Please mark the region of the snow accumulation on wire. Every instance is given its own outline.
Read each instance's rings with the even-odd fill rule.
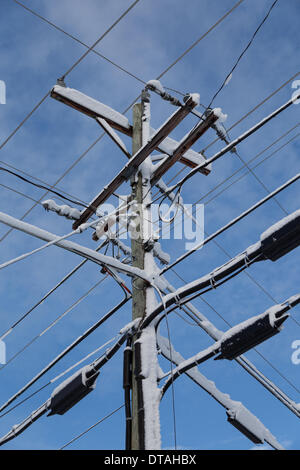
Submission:
[[[149,80],[146,85],[149,88],[153,90],[157,90],[160,94],[164,94],[165,93],[165,89],[164,88],[159,80],[156,80],[152,79],[154,80]]]
[[[289,223],[298,218],[300,218],[300,209],[299,209],[280,220],[267,229],[266,231],[261,234],[260,238],[261,242],[271,237],[271,236],[275,236],[277,232]]]
[[[277,445],[276,439],[257,417],[250,412],[242,403],[231,399],[230,395],[222,392],[216,387],[215,382],[208,379],[198,370],[197,365],[185,373],[227,410],[227,416],[232,420],[237,420],[262,443],[266,440],[268,442]],[[175,363],[177,366],[184,362],[184,358],[174,348],[170,343],[168,339],[163,337],[158,333],[157,337],[158,345],[163,356]]]
[[[53,200],[49,199],[49,200],[42,201],[42,204],[45,209],[45,210],[50,211],[56,212],[58,215],[66,217],[68,219],[75,220],[79,219],[81,213],[82,212],[75,208],[73,208],[67,205],[60,205],[56,204]]]

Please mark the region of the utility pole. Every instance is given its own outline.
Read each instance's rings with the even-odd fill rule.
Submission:
[[[131,185],[131,194],[128,201],[131,207],[130,222],[128,226],[131,239],[132,266],[130,272],[128,266],[116,266],[117,271],[124,272],[132,277],[132,321],[139,319],[144,323],[157,306],[155,290],[161,295],[157,282],[159,270],[154,260],[156,238],[153,232],[151,216],[152,208],[151,188],[157,184],[160,190],[163,184],[161,178],[177,161],[196,169],[206,162],[204,156],[192,150],[192,146],[219,118],[219,114],[212,110],[206,115],[201,116],[201,120],[178,143],[168,136],[200,102],[200,96],[196,93],[185,95],[183,104],[165,92],[159,81],[150,79],[142,93],[140,102],[133,106],[133,121],[132,126],[125,116],[103,104],[76,90],[59,83],[51,91],[51,97],[93,118],[117,145],[129,160],[111,181],[94,198],[88,206],[73,223],[74,231],[84,225],[103,203],[116,192],[121,185],[130,179]],[[160,391],[158,385],[158,375],[157,338],[154,323],[150,323],[144,328],[140,329],[127,344],[126,358],[132,356],[131,368],[124,362],[124,387],[126,398],[126,446],[134,450],[154,449],[158,451],[161,447],[159,406],[160,402]],[[156,131],[150,128],[150,90],[176,106],[176,110]],[[121,132],[132,138],[132,155],[127,150],[125,145],[115,131]],[[151,155],[157,149],[160,153],[160,162],[153,165]],[[130,381],[132,386],[131,395],[131,410],[128,401]],[[211,169],[208,163],[202,173],[207,175]],[[108,258],[108,264],[113,265],[112,261]]]
[[[156,399],[157,388],[151,377],[151,370],[157,361],[156,348],[156,336],[154,331],[142,332],[141,336],[136,335],[133,340],[132,389],[132,450],[141,450],[155,447],[160,448],[160,426],[158,409],[159,403]],[[149,156],[140,167],[140,170],[131,182],[132,190],[131,199],[136,201],[139,215],[135,233],[131,240],[132,258],[132,265],[149,272],[156,268],[153,254],[151,210],[151,186],[150,171],[152,164]],[[133,110],[133,125],[132,148],[133,155],[149,140],[150,101],[150,94],[144,90],[142,94],[142,102],[134,105]],[[132,284],[132,319],[145,318],[150,313],[149,308],[154,306],[156,302],[153,288],[147,285],[144,280],[136,278]],[[145,403],[144,388],[147,387],[147,396],[152,395],[152,401]],[[146,426],[146,422],[151,422],[151,426]],[[143,341],[146,334],[148,341]],[[144,365],[145,357],[148,363]],[[147,368],[147,376],[144,375]]]
[[[69,352],[132,297],[132,321],[121,330],[122,336],[108,351],[90,365],[83,368],[57,387],[46,402],[0,440],[0,445],[14,438],[50,409],[52,414],[63,414],[93,390],[100,368],[127,342],[124,352],[123,385],[125,392],[126,450],[159,450],[161,446],[159,408],[161,399],[176,378],[185,373],[225,407],[229,422],[254,443],[267,442],[276,449],[283,448],[258,419],[239,402],[232,401],[228,395],[220,393],[213,383],[193,369],[206,359],[220,353],[216,359],[236,360],[267,389],[299,417],[299,406],[286,395],[240,354],[280,332],[282,323],[288,318],[287,310],[300,303],[300,293],[258,316],[247,320],[224,333],[219,330],[190,304],[193,297],[217,287],[255,262],[266,260],[275,261],[300,245],[300,209],[275,224],[263,233],[258,241],[226,263],[207,274],[177,289],[173,288],[162,275],[193,252],[195,248],[183,255],[163,269],[158,269],[153,256],[161,260],[167,256],[159,255],[155,245],[157,239],[152,226],[152,201],[151,188],[155,185],[174,203],[177,197],[171,197],[172,191],[183,184],[190,175],[198,171],[208,175],[208,166],[292,104],[292,100],[268,116],[211,158],[203,162],[203,155],[199,154],[200,163],[196,166],[194,153],[189,149],[208,129],[216,127],[221,113],[217,110],[208,110],[188,134],[178,143],[167,136],[199,103],[199,94],[190,94],[184,97],[184,105],[168,95],[157,80],[150,80],[142,92],[141,101],[133,107],[133,126],[123,115],[103,104],[64,85],[56,85],[52,91],[51,96],[94,118],[120,149],[129,159],[125,166],[82,212],[67,206],[59,206],[51,200],[43,201],[44,207],[70,219],[74,220],[73,231],[61,237],[0,212],[0,222],[48,242],[38,250],[54,245],[81,256],[103,267],[127,293],[124,300],[78,338],[2,406],[0,412],[5,409]],[[108,255],[67,240],[70,236],[90,228],[94,228],[93,240],[97,240],[105,231],[110,238],[109,228],[119,220],[124,208],[123,204],[106,216],[96,210],[125,182],[130,179],[131,194],[125,208],[131,210],[128,227],[131,238],[131,250],[124,244],[126,255],[132,255],[132,265]],[[178,306],[193,314],[197,324],[216,341],[214,345],[186,360],[175,351],[170,341],[161,337],[156,330],[161,320]],[[149,89],[156,92],[164,99],[175,103],[178,108],[157,130],[150,130],[150,100]],[[204,240],[205,244],[299,179],[299,173],[291,179]],[[169,188],[160,179],[178,160],[195,168],[177,184]],[[159,369],[157,347],[170,362],[176,363],[176,368],[164,373]],[[132,155],[118,136],[114,129],[132,137]],[[132,295],[128,297],[128,289],[117,273],[126,274],[132,278]],[[37,249],[1,265],[1,269],[34,253]],[[153,156],[153,162],[160,161],[154,165],[150,154],[155,150],[163,151],[163,155]],[[86,223],[93,213],[100,217],[95,221]],[[164,385],[159,388],[157,383],[169,376]],[[155,290],[161,298],[158,305]],[[164,296],[166,290],[172,294]]]

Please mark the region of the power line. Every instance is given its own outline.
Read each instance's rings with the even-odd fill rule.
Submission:
[[[188,48],[173,62],[157,77],[158,81],[164,75],[180,61],[186,55],[197,45],[212,31],[226,18],[237,8],[239,7],[241,3],[245,0],[240,0],[229,10],[213,25],[203,34]]]
[[[9,359],[6,363],[1,366],[0,371],[6,367],[11,363],[22,353],[26,350],[35,342],[51,329],[63,318],[82,302],[83,300],[87,298],[89,294],[99,286],[108,276],[108,274],[96,283],[86,292],[81,296],[69,307],[61,314],[54,319],[50,324],[28,342]],[[5,337],[6,335],[2,336]]]
[[[74,68],[78,66],[81,61],[88,55],[95,46],[99,44],[99,43],[126,15],[140,0],[135,0],[129,8],[109,27],[94,43],[61,77],[65,77],[70,74],[70,72],[74,70]],[[0,146],[0,151],[8,142],[17,132],[42,104],[50,94],[50,89],[25,117],[21,122],[8,137],[4,140]]]
[[[94,424],[68,442],[62,446],[59,450],[63,450],[74,442],[79,439],[84,435],[86,434],[98,425],[107,419],[120,410],[125,407],[125,404],[123,404],[102,418]]]
[[[51,385],[83,362],[87,360],[90,357],[98,352],[106,346],[116,339],[116,337],[114,337],[109,340],[95,350],[90,353],[83,358],[79,361],[76,362],[76,363],[69,367],[61,373],[56,376],[43,385],[38,389],[4,412],[4,413],[0,414],[0,418],[1,418],[5,416],[39,393],[46,388]]]
[[[28,310],[16,321],[4,332],[0,338],[2,340],[9,334],[10,334],[12,330],[26,318],[39,306],[51,295],[69,279],[86,264],[88,260],[84,259],[77,265],[66,275],[52,288],[37,302]],[[101,248],[107,244],[107,240],[106,240],[98,246],[95,251],[99,251]]]
[[[20,173],[44,185],[48,188],[50,188],[51,184],[27,172],[23,171],[23,170],[12,165],[2,160],[0,160],[0,164],[4,165],[12,170],[14,170],[20,174]],[[69,193],[58,187],[56,188],[58,192],[68,196],[73,199],[78,201],[86,205],[89,204],[85,201],[84,201],[77,197]]]
[[[107,35],[134,7],[140,0],[135,0],[125,11],[104,33],[100,36],[78,60],[61,76],[61,80],[64,80],[68,74],[69,75],[74,69],[74,68],[78,66],[81,61],[98,45]]]
[[[261,156],[268,150],[296,128],[299,127],[300,123],[298,123],[266,147],[253,157],[246,163],[242,166],[236,170],[227,177],[217,184],[202,196],[193,204],[193,210],[195,215],[198,210],[195,206],[221,186],[243,170],[251,163]],[[260,165],[273,156],[285,147],[294,140],[300,136],[299,132],[284,144],[277,149],[254,166],[253,165],[252,170]],[[224,188],[214,196],[204,203],[207,205],[232,186],[239,181],[249,173],[247,171],[238,178]],[[171,181],[178,176],[178,172],[177,174],[166,184],[170,184]],[[175,228],[180,222],[178,222],[174,224]],[[160,219],[158,219],[153,223],[158,223]],[[164,234],[162,229],[162,231],[161,238]]]
[[[248,138],[255,133],[265,125],[276,117],[282,112],[291,106],[294,102],[294,98],[292,98],[286,102],[286,103],[264,118],[256,124],[223,148],[223,149],[218,152],[204,162],[198,165],[194,168],[184,177],[169,189],[168,194],[178,188],[181,189],[186,182],[200,170],[204,169],[209,165],[214,162],[233,149],[239,144]]]
[[[203,246],[237,223],[241,220],[259,207],[264,204],[271,199],[280,192],[282,191],[295,182],[300,178],[300,173],[299,173],[293,177],[286,182],[264,198],[259,201],[227,224],[204,240],[200,245]],[[196,245],[198,246],[194,248],[181,256],[171,264],[161,270],[161,274],[163,274],[167,271],[172,268],[180,262],[182,261],[199,249],[200,246]]]
[[[102,317],[94,324],[74,341],[57,356],[42,370],[32,379],[15,394],[11,397],[0,407],[0,411],[3,411],[5,409],[20,396],[29,388],[51,369],[55,365],[72,350],[99,327],[126,303],[127,303],[131,296],[126,295],[124,299],[120,302],[112,309]]]
[[[235,127],[238,125],[268,101],[273,97],[286,86],[296,78],[300,75],[300,72],[298,72],[295,74],[287,80],[269,95],[260,102],[253,108],[252,108],[237,121],[230,127],[229,126],[228,131],[230,131]],[[210,147],[220,140],[220,138],[218,137],[204,148],[202,151],[203,152],[207,151]]]
[[[208,108],[210,108],[213,102],[218,95],[219,94],[238,65],[240,61],[249,48],[253,42],[255,37],[261,28],[268,18],[272,10],[275,6],[278,1],[279,0],[275,0],[268,11],[266,15],[261,22],[255,31],[247,45],[242,52],[238,58],[234,65],[230,71],[227,75],[222,84],[215,94],[214,95],[210,102],[208,106]]]
[[[71,34],[67,32],[62,28],[40,14],[23,4],[17,0],[12,0],[17,4],[35,16],[48,24],[71,39],[88,49],[91,47],[89,46],[78,38]],[[139,77],[118,64],[107,57],[101,53],[94,49],[90,51],[108,62],[112,65],[141,83],[145,85],[147,83]]]
[[[158,75],[157,79],[161,78],[176,64],[187,54],[218,25],[245,0],[241,0],[235,4],[231,10],[230,10],[211,27],[207,32],[202,35],[172,63],[162,72]],[[51,187],[51,189],[57,185],[86,155],[104,136],[106,132],[103,132],[73,163],[56,181]],[[41,101],[30,113],[7,139],[0,146],[0,150],[10,139],[17,131],[20,128],[47,97],[51,90],[50,90]],[[24,220],[27,216],[34,208],[38,204],[35,204],[27,210],[20,220]],[[13,229],[11,227],[0,239],[0,243],[11,233]],[[140,95],[123,111],[124,115],[133,105],[136,102]],[[39,199],[38,203],[48,194],[46,193]]]
[[[253,348],[256,353],[274,370],[296,391],[300,394],[300,390],[276,367],[275,367],[271,361],[264,356],[261,352],[256,349],[258,348]],[[231,328],[232,324],[226,320],[224,316],[219,313],[207,300],[205,300],[203,296],[200,296],[200,299],[213,311],[223,320],[225,324]],[[172,272],[185,284],[187,284],[187,281],[179,274],[174,270],[176,269],[172,269]],[[276,304],[278,303],[274,298],[273,300]],[[247,271],[244,271],[245,274],[248,274]],[[200,326],[199,323],[198,326]]]
[[[273,97],[286,86],[299,76],[300,72],[298,72],[295,74],[287,80],[269,95],[261,101],[254,107],[252,108],[246,113],[237,121],[232,125],[229,127],[227,131],[231,131],[231,130],[242,122],[254,112],[258,109]],[[200,151],[201,154],[204,154],[210,147],[216,143],[221,140],[220,137],[215,138],[213,141]],[[171,181],[181,174],[182,172],[186,170],[186,167],[182,167],[179,171],[175,177],[173,177]],[[183,96],[185,96],[185,93],[177,92]]]

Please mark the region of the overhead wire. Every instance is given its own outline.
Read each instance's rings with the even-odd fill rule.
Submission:
[[[120,410],[125,407],[125,404],[123,404],[102,418],[94,424],[78,435],[72,439],[62,446],[59,450],[63,450],[64,449],[89,432],[94,428],[107,419]]]
[[[89,289],[74,302],[73,302],[71,306],[66,309],[63,313],[58,316],[45,328],[38,334],[36,335],[29,341],[19,350],[0,367],[0,371],[7,367],[10,364],[22,353],[26,350],[40,338],[51,329],[63,318],[81,303],[85,299],[87,298],[89,294],[95,290],[108,276],[107,273],[103,278],[98,281]]]
[[[234,65],[230,71],[225,78],[222,84],[212,98],[208,106],[208,108],[210,108],[213,102],[218,95],[224,87],[234,71],[245,54],[254,41],[255,37],[263,25],[267,20],[273,9],[278,2],[278,0],[275,0],[272,4],[267,13],[253,34],[250,40],[236,61]]]
[[[91,47],[89,46],[77,37],[71,34],[48,19],[44,16],[38,13],[24,4],[17,0],[12,0],[17,4],[35,16],[54,28],[60,32],[64,34],[81,45],[88,49]],[[108,62],[112,65],[141,83],[145,85],[147,83],[142,79],[110,59],[98,51],[93,48],[90,52],[96,55]]]
[[[160,73],[157,79],[161,78],[172,68],[186,55],[202,40],[212,31],[229,15],[245,0],[240,0],[229,10],[213,25],[203,34],[188,48],[174,61],[165,69]],[[51,189],[57,185],[86,155],[106,134],[103,132],[90,146],[87,150],[83,152],[63,174],[63,175],[59,177],[51,187]],[[15,130],[0,146],[0,151],[11,138],[27,120],[49,95],[50,90],[41,101],[22,122]],[[0,244],[13,230],[11,227],[0,239]],[[33,210],[36,205],[35,204],[25,212],[21,219],[22,220]],[[140,95],[123,111],[124,115],[133,105],[136,102]],[[47,193],[42,196],[42,197],[39,201],[43,199]]]
[[[58,355],[45,367],[37,374],[24,386],[17,392],[6,401],[0,408],[0,413],[5,409],[27,390],[43,376],[53,367],[64,357],[79,344],[92,333],[107,320],[124,305],[128,302],[131,297],[126,293],[123,300],[114,307],[89,328],[81,335],[68,346]]]
[[[117,336],[113,337],[115,338],[112,338],[96,349],[68,368],[51,379],[46,383],[33,392],[4,412],[4,413],[0,414],[0,418],[4,417],[5,416],[39,393],[43,390],[51,385],[79,365],[98,352],[117,338]]]
[[[51,295],[60,287],[71,277],[80,269],[86,264],[88,260],[84,259],[78,264],[67,274],[52,288],[38,301],[17,320],[11,324],[11,326],[1,335],[0,340],[2,340],[11,333],[14,328],[18,325],[26,318],[39,306],[44,303],[45,300]],[[107,240],[106,240],[98,246],[95,251],[99,251],[101,248],[107,244]]]
[[[208,196],[219,188],[225,183],[231,179],[248,166],[243,165],[214,186],[197,200],[193,205],[192,213],[197,214],[198,208],[195,206],[202,201]],[[295,125],[270,144],[253,157],[247,161],[247,165],[253,162],[262,155],[268,150],[300,125],[300,122]],[[294,140],[300,136],[300,133],[298,133],[277,149],[254,166],[253,165],[252,170],[257,167],[276,154]],[[244,173],[210,199],[204,203],[207,205],[215,199],[221,194],[231,187],[243,178],[248,175],[248,170]],[[175,222],[174,227],[176,227],[181,221]],[[153,223],[158,223],[160,219],[158,219]],[[162,230],[161,239],[164,235]]]
[[[300,75],[300,72],[298,72],[293,75],[270,94],[256,105],[252,108],[233,124],[226,131],[230,131],[237,126],[253,113],[267,102],[286,86],[294,80]],[[213,145],[221,140],[220,137],[217,137],[205,147],[201,150],[200,149],[200,153],[204,155],[207,150]],[[175,177],[172,178],[172,180],[179,176],[182,172],[186,170],[185,166],[179,170]],[[183,96],[187,94],[182,92],[176,91]]]
[[[271,193],[243,212],[238,216],[209,236],[199,245],[188,251],[178,258],[172,263],[167,266],[161,270],[161,274],[163,274],[170,269],[197,251],[201,247],[202,247],[225,231],[227,230],[261,206],[285,189],[297,181],[300,177],[300,173],[298,173],[276,189]]]
[[[253,348],[253,349],[270,367],[280,375],[280,377],[284,379],[293,389],[299,393],[300,393],[300,389],[277,368],[270,360],[266,358],[266,356],[259,351],[258,352],[257,348]],[[223,320],[225,324],[231,328],[233,325],[218,311],[201,295],[200,300],[204,302],[211,310],[215,312],[217,316]],[[172,269],[172,272],[185,284],[188,282],[174,269]],[[272,298],[275,304],[279,304],[276,300]],[[244,271],[245,274],[248,274],[247,271]],[[199,323],[198,326],[200,326]]]
[[[109,32],[119,23],[140,0],[135,0],[128,8],[99,38],[94,42],[92,46],[90,46],[86,52],[82,55],[77,60],[61,77],[65,77],[71,73],[79,64],[91,51],[95,47],[99,44],[100,41],[104,39]],[[17,132],[42,104],[50,94],[50,89],[43,97],[25,117],[17,127],[12,132],[0,145],[0,151],[8,142]]]

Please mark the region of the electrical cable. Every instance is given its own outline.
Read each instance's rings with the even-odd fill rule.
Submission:
[[[159,75],[157,79],[161,78],[173,67],[187,54],[203,39],[230,14],[245,0],[239,0],[231,9],[210,28],[207,32],[202,35],[171,64],[163,71]],[[90,146],[87,150],[82,153],[73,163],[56,181],[52,186],[52,188],[56,186],[85,156],[106,134],[103,132]],[[4,142],[0,146],[0,151],[11,138],[17,131],[27,120],[40,105],[47,98],[50,93],[50,90],[41,101],[31,112]],[[13,230],[11,227],[0,239],[0,244]],[[135,102],[139,99],[140,95],[123,111],[123,115],[132,107]],[[33,210],[36,205],[35,204],[25,212],[21,219],[22,220]],[[39,201],[41,201],[47,194],[46,192]]]
[[[95,46],[99,44],[99,43],[126,15],[140,0],[135,0],[127,10],[107,29],[94,43],[61,77],[65,77],[70,74],[70,72],[74,70],[74,68],[78,66],[81,61],[88,55]],[[0,151],[8,142],[17,132],[42,104],[50,94],[50,89],[43,97],[25,117],[21,122],[4,141],[0,145]]]
[[[212,103],[227,83],[232,74],[238,65],[240,61],[253,42],[255,37],[261,28],[268,18],[272,10],[275,6],[279,0],[275,0],[269,9],[267,13],[255,31],[247,45],[242,52],[238,58],[234,65],[230,71],[227,75],[222,84],[215,94],[214,95],[210,102],[207,108],[211,108]]]
[[[59,450],[63,450],[64,449],[80,438],[101,423],[126,406],[123,404],[102,418],[94,424],[68,442],[62,446]]]
[[[12,0],[17,4],[35,16],[48,24],[60,32],[64,34],[81,45],[88,49],[91,47],[73,35],[67,32],[62,28],[58,26],[51,21],[40,14],[36,12],[17,0]],[[113,61],[96,50],[92,48],[91,52],[97,55],[108,62],[112,65],[138,81],[141,83],[146,84],[146,82],[137,76],[118,64]]]
[[[229,10],[213,25],[203,34],[188,48],[171,64],[157,77],[157,81],[158,80],[164,75],[180,61],[182,60],[185,55],[186,55],[197,45],[212,31],[225,19],[237,8],[239,7],[241,3],[245,0],[240,0],[236,3],[235,3],[233,7]]]
[[[124,299],[87,330],[74,341],[66,348],[41,371],[32,379],[15,394],[6,401],[0,408],[0,413],[5,409],[20,396],[30,387],[45,374],[64,357],[94,331],[124,305],[132,297],[126,296]]]
[[[2,160],[0,160],[0,163],[5,166],[12,170],[14,170],[20,174],[20,173],[30,178],[39,182],[46,186],[46,188],[44,189],[51,188],[51,184],[33,175]],[[61,195],[61,193],[68,196],[73,199],[82,203],[86,205],[88,205],[88,203],[78,198],[58,187],[57,186],[57,190]],[[60,198],[60,196],[57,197]]]
[[[52,288],[37,302],[28,310],[16,321],[1,335],[0,340],[2,340],[12,332],[12,330],[26,318],[39,306],[54,292],[68,280],[72,276],[87,263],[88,259],[84,259],[84,260],[74,267],[68,274],[64,276],[62,280],[60,281]],[[101,248],[107,244],[107,240],[106,240],[98,246],[95,251],[99,251]]]
[[[29,341],[19,350],[4,364],[0,367],[0,371],[7,367],[11,363],[23,352],[26,350],[35,342],[51,329],[63,318],[81,303],[85,299],[87,298],[89,294],[99,286],[108,276],[108,274],[98,281],[86,292],[81,296],[69,307],[61,314],[57,317],[45,328],[41,332],[35,336]]]
[[[1,418],[5,416],[18,407],[22,405],[22,404],[30,399],[55,382],[60,378],[85,361],[90,357],[98,352],[106,346],[116,339],[116,337],[114,337],[106,342],[106,343],[96,349],[77,362],[61,373],[43,385],[38,389],[29,395],[13,406],[0,415],[0,419]]]
[[[230,131],[235,127],[238,125],[268,101],[273,97],[286,86],[290,83],[300,75],[300,72],[298,72],[295,74],[287,80],[269,95],[261,101],[254,107],[252,108],[246,113],[237,121],[227,129]],[[213,145],[219,141],[220,141],[220,137],[218,137],[215,139],[203,149],[199,153],[203,154]],[[184,165],[184,167],[180,169],[176,175],[172,179],[168,184],[180,174],[187,169]],[[183,96],[185,96],[185,93],[177,92]]]
[[[14,438],[21,433],[26,429],[34,422],[38,419],[50,408],[52,412],[52,395],[47,401],[36,410],[31,413],[29,417],[28,417],[19,424],[12,427],[11,431],[4,436],[0,441],[0,445],[2,445],[8,441]],[[97,359],[91,364],[89,366],[91,370],[90,372],[94,373],[100,370],[118,351],[130,333],[132,332],[133,328],[132,323],[131,326],[123,328],[122,335],[118,341],[103,355]],[[52,414],[56,414],[55,412]]]
[[[265,357],[261,352],[256,349],[258,348],[253,348],[254,351],[263,358],[263,360],[279,374],[281,378],[283,378],[293,389],[299,393],[300,393],[300,391],[297,386],[290,381],[278,368],[274,366],[270,360]],[[223,320],[226,325],[230,328],[232,327],[232,324],[227,321],[223,315],[222,315],[201,295],[200,298],[211,310],[215,312],[217,316]],[[179,274],[173,269],[172,268],[172,272],[186,285],[187,281],[183,279],[183,277]],[[272,298],[275,304],[278,304],[275,299]],[[202,326],[197,322],[196,322],[198,326]],[[245,274],[248,274],[247,271],[244,271]],[[291,319],[293,319],[294,318],[290,315]],[[188,308],[187,304],[186,307]]]
[[[131,11],[140,0],[135,0],[111,26],[95,41],[81,57],[62,75],[60,79],[63,80],[73,71],[75,67],[77,67],[82,60],[99,44],[116,25]]]
[[[243,212],[237,217],[205,239],[201,244],[188,251],[178,258],[172,263],[167,266],[161,270],[161,274],[163,274],[167,271],[172,268],[195,252],[201,247],[202,247],[225,231],[234,225],[271,199],[277,194],[282,191],[295,182],[300,178],[300,173],[299,173],[279,187],[271,193]]]
[[[243,165],[207,192],[198,199],[193,205],[193,210],[195,215],[199,209],[195,206],[208,196],[225,183],[231,179],[236,175],[246,168],[246,165]],[[253,157],[247,161],[248,165],[259,157],[274,145],[300,125],[300,123],[294,126]],[[258,163],[252,167],[252,170],[259,166],[267,160],[276,154],[294,140],[300,136],[300,133],[298,133],[269,155],[263,159]],[[243,178],[248,175],[247,171],[240,176],[207,201],[205,201],[206,206],[224,192],[238,182]],[[159,222],[159,219],[158,219],[152,223],[156,224]],[[175,228],[181,221],[175,223],[174,226]],[[164,234],[162,230],[161,238],[163,238]]]
[[[42,189],[44,189],[48,192],[46,193],[50,192],[58,196],[62,199],[66,200],[71,203],[86,208],[88,207],[88,205],[84,203],[75,200],[63,195],[63,194],[59,192],[54,190],[50,187],[48,187],[44,185],[36,183],[22,176],[11,170],[7,169],[3,167],[0,167],[0,171],[3,171],[15,176],[23,181],[36,187]],[[40,202],[38,201],[34,201],[38,203]]]
[[[294,103],[296,97],[287,101],[286,103],[264,118],[233,141],[211,157],[204,162],[198,165],[193,169],[184,177],[178,182],[170,188],[169,188],[168,192],[174,191],[178,187],[182,187],[184,183],[197,173],[201,169],[205,168],[210,164],[217,160],[246,139],[248,138],[277,116],[282,112],[288,108]]]

